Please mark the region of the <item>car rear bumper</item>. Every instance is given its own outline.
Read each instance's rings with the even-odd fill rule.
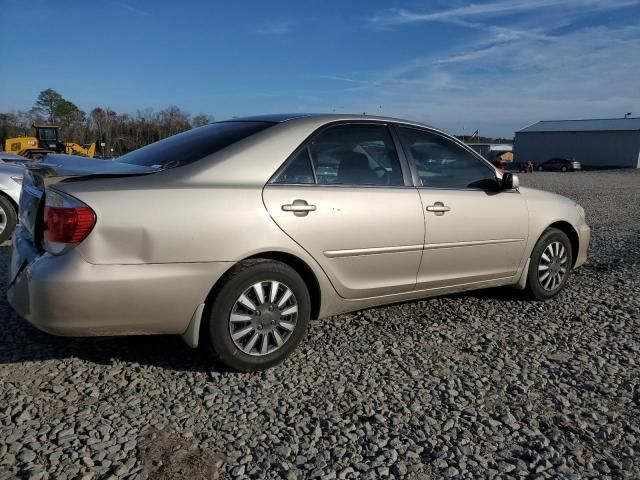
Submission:
[[[585,263],[587,258],[587,253],[591,237],[591,229],[587,224],[583,223],[578,229],[579,241],[579,249],[574,268],[578,267]]]
[[[86,262],[75,250],[60,256],[38,253],[22,228],[18,228],[12,243],[12,257],[7,298],[19,315],[41,330],[58,335],[77,336],[144,334],[184,334],[199,305],[203,303],[217,279],[232,265],[228,262],[152,264],[132,265],[97,265]]]

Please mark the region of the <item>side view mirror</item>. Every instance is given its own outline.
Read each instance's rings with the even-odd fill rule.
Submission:
[[[517,189],[519,186],[519,180],[518,176],[509,172],[505,172],[502,177],[501,186],[503,190]]]

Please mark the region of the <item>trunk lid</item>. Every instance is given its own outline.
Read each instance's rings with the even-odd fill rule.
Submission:
[[[39,162],[27,163],[22,186],[19,209],[19,217],[21,225],[29,234],[33,243],[39,247],[42,238],[44,198],[47,186],[67,180],[80,177],[84,179],[105,177],[143,175],[160,171],[156,168],[110,161],[96,160],[84,157],[65,155],[48,155]]]

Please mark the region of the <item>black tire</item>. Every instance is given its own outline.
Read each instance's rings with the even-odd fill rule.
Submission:
[[[562,172],[567,172],[567,167],[565,166],[564,165],[561,169]]]
[[[531,254],[527,279],[527,290],[534,299],[541,300],[547,300],[557,295],[567,284],[573,264],[573,256],[571,242],[565,233],[555,228],[548,228],[541,236]],[[546,263],[543,259],[543,254],[548,247],[558,241],[564,248],[566,252],[566,270],[558,284],[551,288],[543,286],[544,280],[540,280],[539,269],[542,263]]]
[[[290,355],[305,335],[311,311],[310,297],[306,284],[300,275],[286,264],[276,261],[264,259],[257,259],[243,262],[234,267],[225,277],[221,286],[214,294],[209,310],[209,314],[204,332],[212,354],[219,360],[230,368],[240,371],[257,371],[266,369],[282,362]],[[239,297],[256,283],[276,281],[290,289],[297,304],[297,318],[294,328],[281,346],[273,351],[260,356],[246,353],[238,347],[232,338],[230,317]],[[275,342],[274,334],[267,334],[268,341]],[[253,318],[247,324],[254,322]]]
[[[543,170],[544,172],[544,167],[540,166],[538,167],[538,171],[542,172]]]
[[[8,199],[3,196],[0,196],[0,220],[5,220],[5,225],[4,229],[0,234],[0,243],[1,243],[9,239],[13,234],[16,228],[17,222],[17,213],[15,208],[12,203]]]

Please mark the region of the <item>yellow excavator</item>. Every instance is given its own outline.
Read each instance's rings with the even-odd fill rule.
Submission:
[[[5,140],[4,151],[24,156],[31,159],[37,160],[50,153],[65,153],[71,155],[78,155],[93,158],[96,147],[95,143],[81,145],[73,142],[60,142],[58,137],[60,126],[57,125],[37,124],[32,125],[35,131],[35,137],[19,137],[9,138]]]

